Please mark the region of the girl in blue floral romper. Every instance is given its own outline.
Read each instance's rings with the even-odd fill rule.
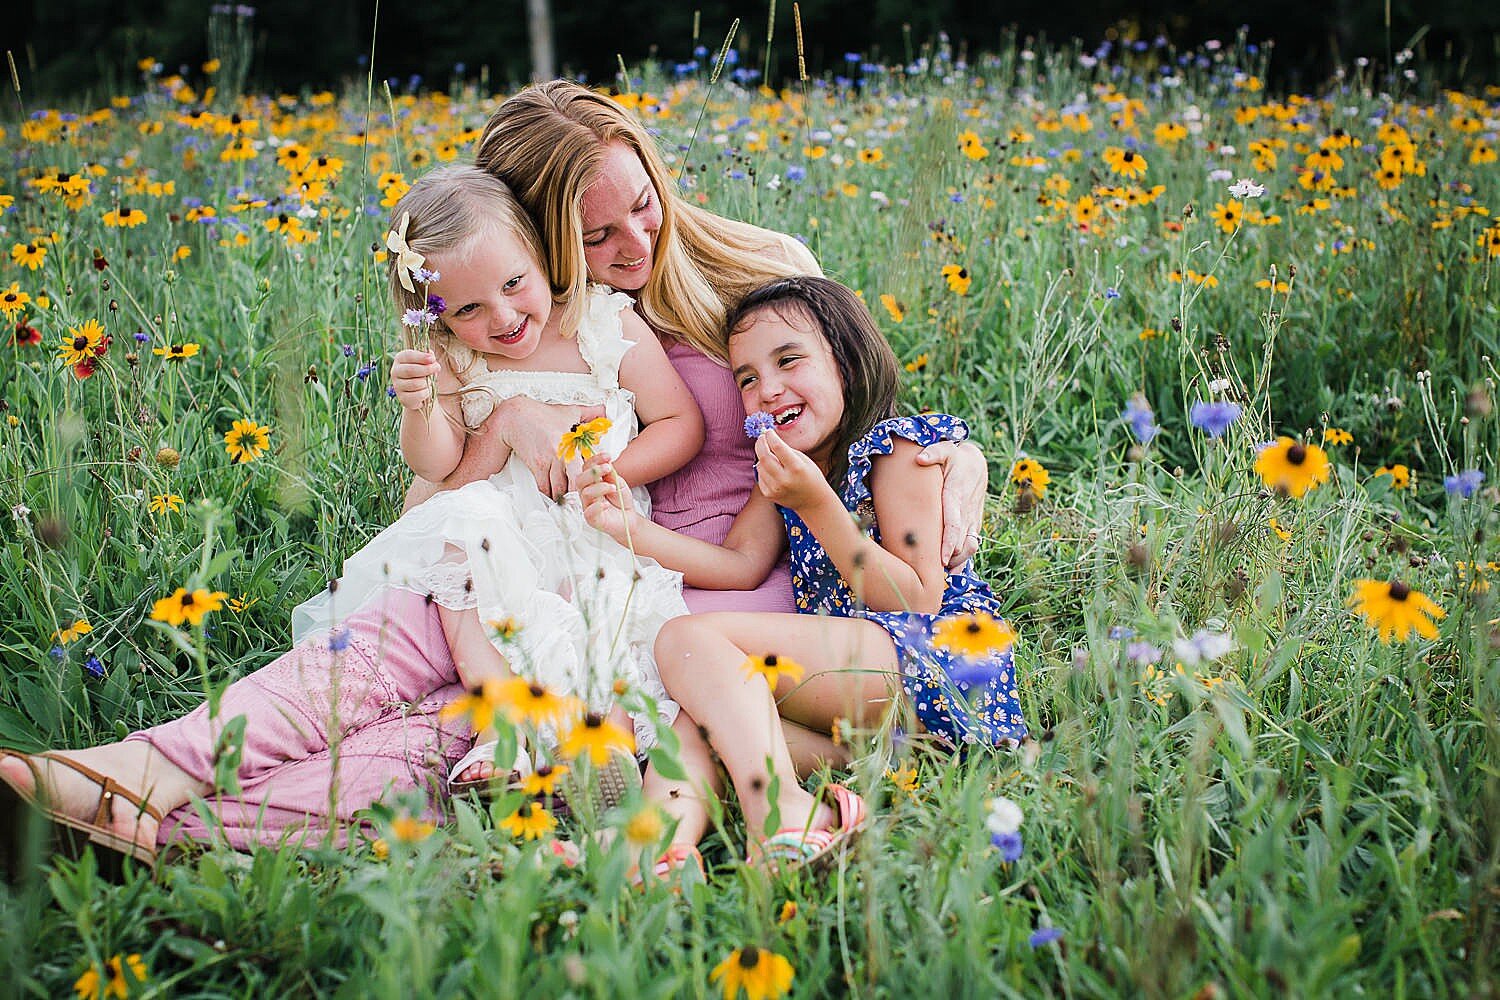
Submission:
[[[660,631],[654,652],[666,690],[700,726],[735,787],[754,845],[751,853],[794,862],[813,860],[846,843],[865,821],[864,803],[851,790],[833,784],[820,801],[799,786],[787,738],[800,727],[828,734],[839,717],[872,726],[888,716],[897,677],[921,729],[953,746],[1012,744],[1026,735],[1010,650],[972,660],[940,648],[932,641],[935,624],[963,613],[999,614],[995,596],[968,566],[949,574],[939,559],[941,473],[916,462],[917,453],[937,441],[967,439],[967,425],[946,414],[895,417],[899,363],[858,297],[827,279],[800,277],[778,281],[751,292],[729,319],[729,359],[756,442],[757,488],[721,547],[675,534],[632,511],[618,475],[601,459],[582,495],[589,522],[683,576],[687,586],[746,590],[760,583],[789,545],[798,614],[699,614],[672,619]],[[647,773],[646,792],[665,799],[685,788]],[[713,759],[683,761],[710,788],[716,779]],[[779,829],[760,840],[773,815]]]

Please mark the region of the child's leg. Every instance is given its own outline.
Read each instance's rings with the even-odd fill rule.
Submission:
[[[780,827],[829,826],[832,816],[800,787],[781,722],[782,710],[795,722],[826,732],[839,715],[864,723],[879,717],[898,670],[897,653],[888,633],[878,625],[860,620],[794,615],[709,614],[674,618],[663,627],[656,644],[656,658],[666,689],[706,731],[708,740],[731,777],[753,838],[758,840],[773,809]],[[745,671],[748,656],[772,654],[798,662],[807,671],[799,684],[783,677],[774,696],[765,679]],[[774,803],[770,795],[773,777],[777,786]],[[785,698],[779,710],[776,695]]]

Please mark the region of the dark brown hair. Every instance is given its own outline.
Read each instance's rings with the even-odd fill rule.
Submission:
[[[727,316],[727,335],[732,336],[754,314],[765,309],[790,309],[799,312],[823,334],[844,384],[845,408],[831,449],[828,479],[836,492],[842,492],[849,447],[882,420],[896,415],[895,405],[900,383],[898,360],[861,299],[842,284],[822,277],[800,276],[776,280],[752,290]]]

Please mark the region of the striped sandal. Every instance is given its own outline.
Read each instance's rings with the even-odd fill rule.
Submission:
[[[475,746],[449,770],[448,787],[450,796],[458,796],[476,792],[482,800],[487,800],[496,790],[503,776],[497,771],[484,778],[462,780],[458,777],[471,766],[481,763],[494,764],[498,742],[490,741]],[[518,790],[524,778],[534,770],[534,763],[525,745],[519,745],[511,771],[504,777],[506,790]]]
[[[38,819],[46,828],[46,835],[57,854],[77,859],[90,844],[102,849],[95,853],[102,873],[117,877],[126,858],[154,867],[158,857],[156,846],[139,843],[117,834],[109,827],[118,800],[127,804],[137,817],[144,815],[162,823],[162,812],[114,780],[62,755],[51,753],[32,755],[0,748],[0,758],[20,759],[32,773],[32,791],[24,790],[0,776],[0,815],[7,817],[0,831],[0,861],[12,878],[19,877],[27,850],[29,835],[38,828]],[[38,757],[76,772],[99,789],[91,820],[78,819],[47,805],[43,769],[37,762]]]
[[[788,871],[800,868],[823,869],[851,848],[868,823],[868,811],[862,798],[844,785],[828,784],[821,791],[819,796],[833,806],[837,817],[835,827],[809,830],[801,827],[781,828],[770,836],[760,847],[760,862],[778,871]]]
[[[680,892],[684,883],[707,881],[706,869],[700,851],[693,845],[674,842],[657,859],[652,867],[652,874],[655,880],[671,880],[672,892]],[[632,866],[628,876],[631,884],[638,888],[644,888],[646,881],[639,868]]]

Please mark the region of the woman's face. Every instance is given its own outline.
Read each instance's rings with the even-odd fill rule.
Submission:
[[[622,291],[638,291],[645,286],[651,275],[654,246],[662,223],[662,213],[658,194],[636,152],[622,142],[607,144],[597,178],[584,192],[581,202],[584,254],[590,279]]]

